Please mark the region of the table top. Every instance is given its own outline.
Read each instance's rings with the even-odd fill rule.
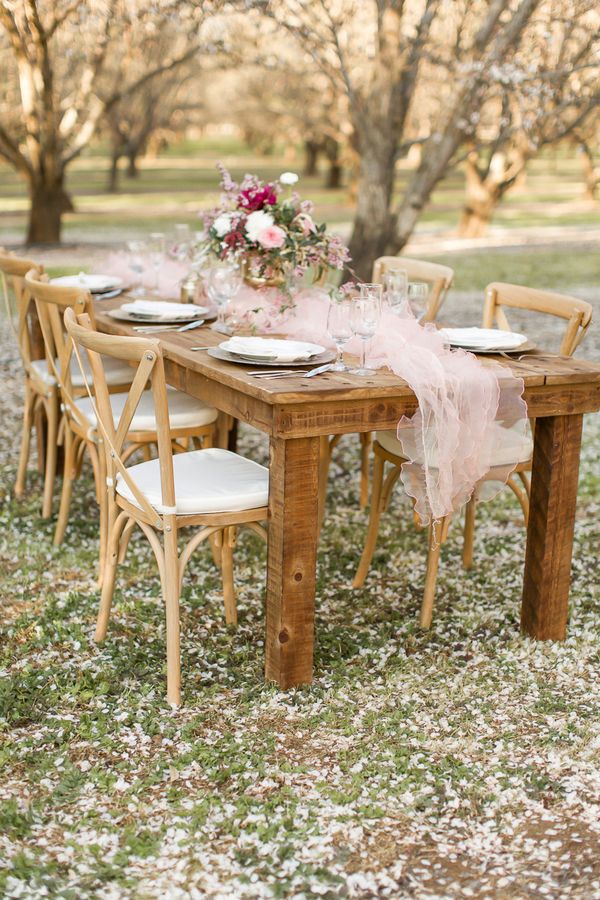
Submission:
[[[280,403],[295,403],[302,400],[323,401],[335,395],[335,399],[354,399],[362,397],[412,395],[412,391],[403,379],[386,369],[379,370],[371,377],[354,376],[347,373],[329,372],[314,379],[302,379],[302,372],[272,381],[257,380],[247,373],[250,367],[219,360],[209,356],[205,351],[192,352],[190,348],[196,346],[216,346],[224,340],[224,336],[205,326],[186,332],[157,332],[143,336],[160,339],[164,356],[191,370],[218,380],[222,383],[264,400]],[[479,356],[482,365],[499,364],[524,380],[526,388],[544,385],[553,386],[581,383],[600,383],[600,364],[550,354],[541,349],[530,352],[522,359],[491,355]],[[135,333],[129,323],[114,319],[106,314],[107,310],[120,307],[123,297],[109,301],[95,301],[97,324],[100,330],[114,334],[131,335]],[[262,368],[258,362],[255,368]]]

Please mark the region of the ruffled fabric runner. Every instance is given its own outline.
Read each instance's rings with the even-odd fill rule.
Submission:
[[[415,499],[415,509],[423,523],[452,514],[468,501],[476,487],[486,479],[486,499],[498,491],[516,464],[515,454],[527,447],[527,409],[522,397],[524,383],[504,367],[487,360],[484,364],[470,352],[448,349],[434,325],[420,326],[408,310],[404,317],[385,311],[366,358],[375,369],[387,366],[408,383],[418,400],[418,408],[413,416],[401,418],[396,431],[406,462],[402,468],[401,477],[407,493]],[[245,287],[233,303],[237,321],[255,326],[257,332],[278,333],[302,340],[314,341],[332,347],[332,342],[327,333],[328,294],[318,289],[307,289],[296,293],[294,306],[275,290],[257,292]],[[344,348],[352,354],[361,349],[357,338]],[[491,473],[496,487],[489,481]]]

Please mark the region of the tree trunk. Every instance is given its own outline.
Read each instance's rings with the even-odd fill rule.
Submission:
[[[63,177],[49,184],[37,181],[30,185],[30,206],[27,239],[27,244],[44,243],[59,243],[61,238],[61,229],[63,212],[73,211],[74,207],[70,197],[64,187]]]
[[[114,193],[118,191],[118,165],[120,157],[120,154],[113,154],[111,158],[111,164],[110,166],[107,184],[106,192]]]
[[[318,159],[320,148],[318,142],[310,139],[305,141],[304,146],[305,157],[304,174],[306,176],[315,176],[318,172]]]
[[[127,154],[128,164],[126,174],[128,178],[135,178],[139,177],[139,169],[137,163],[137,158],[138,152],[137,148],[131,151]]]
[[[600,167],[595,167],[592,153],[587,145],[581,144],[580,149],[585,184],[584,197],[588,202],[595,205],[597,198],[597,190],[600,183]]]
[[[393,146],[374,131],[364,143],[360,159],[357,204],[352,235],[349,248],[352,259],[352,269],[359,278],[369,281],[374,260],[390,251],[390,245],[394,237],[394,216],[390,213],[395,167],[395,154]]]
[[[331,137],[328,137],[325,142],[324,149],[329,165],[325,187],[331,189],[337,189],[341,188],[342,168],[340,161],[340,147],[338,141]]]

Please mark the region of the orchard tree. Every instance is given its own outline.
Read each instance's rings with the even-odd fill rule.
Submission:
[[[409,4],[401,0],[267,0],[261,5],[265,14],[299,43],[310,60],[343,92],[354,134],[353,145],[359,157],[357,208],[350,245],[354,268],[361,278],[368,277],[374,257],[398,253],[409,239],[436,185],[456,162],[473,133],[478,114],[493,88],[493,72],[510,64],[523,46],[536,13],[545,0],[417,0]],[[416,138],[422,147],[422,158],[399,199],[394,196],[396,160],[406,149],[414,107],[426,100],[433,108],[429,132]]]
[[[511,62],[491,73],[498,93],[485,106],[475,128],[474,144],[465,161],[466,199],[459,228],[462,236],[477,237],[483,235],[498,204],[524,172],[528,162],[544,148],[556,145],[567,138],[577,140],[590,154],[591,148],[582,135],[596,128],[600,106],[600,20],[595,1],[575,4],[569,0],[553,0],[542,7],[528,32],[528,40]],[[594,176],[593,162],[588,174],[588,191]]]
[[[6,92],[0,108],[0,154],[28,184],[30,207],[27,243],[60,241],[62,214],[73,207],[65,186],[66,169],[88,145],[103,119],[119,101],[148,85],[154,79],[178,68],[204,50],[213,50],[212,42],[203,38],[203,23],[222,3],[179,0],[27,0],[0,0],[0,49],[6,68]],[[156,36],[169,34],[169,42],[164,53],[156,55]],[[133,44],[146,51],[129,56]]]

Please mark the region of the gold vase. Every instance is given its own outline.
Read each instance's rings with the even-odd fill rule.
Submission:
[[[259,254],[249,254],[243,258],[242,271],[243,281],[249,286],[255,289],[266,288],[280,288],[285,284],[287,276],[284,266],[271,263],[266,263]],[[263,270],[265,268],[272,270],[266,275]]]

